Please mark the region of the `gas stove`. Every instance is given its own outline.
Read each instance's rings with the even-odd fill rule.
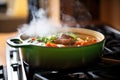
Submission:
[[[0,80],[116,80],[120,79],[120,53],[120,32],[108,26],[105,26],[102,25],[98,26],[93,26],[95,27],[90,26],[86,26],[85,28],[92,29],[100,32],[104,34],[106,38],[106,41],[105,46],[103,52],[103,57],[101,61],[97,64],[93,65],[95,66],[90,66],[90,67],[84,70],[62,71],[47,71],[36,69],[30,68],[28,64],[22,60],[22,56],[20,52],[19,53],[19,48],[15,48],[11,47],[10,46],[6,44],[6,57],[7,65],[6,67],[0,66]]]

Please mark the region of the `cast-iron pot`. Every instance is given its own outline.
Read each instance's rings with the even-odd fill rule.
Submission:
[[[60,31],[65,32],[67,31],[72,32],[76,32],[80,33],[87,34],[94,36],[98,39],[99,39],[99,42],[96,43],[91,45],[76,47],[45,47],[34,44],[24,43],[24,42],[19,44],[14,42],[14,40],[20,39],[21,41],[20,37],[12,38],[7,40],[7,43],[11,46],[16,48],[20,48],[20,52],[22,53],[23,60],[28,63],[31,67],[43,69],[50,70],[58,70],[73,69],[80,68],[85,66],[94,65],[94,64],[97,60],[101,58],[102,54],[102,51],[104,46],[105,38],[103,34],[99,32],[88,29],[80,28],[64,28],[58,31],[62,32]]]

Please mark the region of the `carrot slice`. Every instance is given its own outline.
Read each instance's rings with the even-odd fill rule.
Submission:
[[[58,46],[54,43],[48,42],[46,44],[47,47],[56,47]]]

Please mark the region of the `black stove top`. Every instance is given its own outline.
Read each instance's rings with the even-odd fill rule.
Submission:
[[[58,71],[35,71],[34,69],[30,69],[28,75],[28,80],[118,80],[120,79],[119,75],[120,77],[119,71],[120,73],[120,64],[112,64],[101,62],[97,64],[94,64],[96,65],[90,67],[86,69],[81,71],[82,70],[74,71],[67,71],[69,72],[63,71],[64,72]],[[33,77],[30,77],[31,76]]]
[[[99,63],[94,65],[95,66],[89,66],[89,68],[83,70],[63,71],[45,71],[33,69],[28,66],[30,65],[21,60],[21,55],[18,50],[19,49],[14,49],[7,45],[6,55],[7,59],[6,75],[5,76],[7,76],[7,78],[4,78],[4,74],[3,66],[2,68],[0,65],[0,70],[2,70],[2,75],[0,72],[0,79],[5,80],[119,80],[120,78],[120,53],[120,32],[108,26],[100,25],[98,26],[86,26],[85,28],[96,30],[104,34],[106,38],[106,40],[105,47],[103,53],[103,58]]]

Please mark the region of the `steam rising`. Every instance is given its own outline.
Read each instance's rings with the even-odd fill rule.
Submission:
[[[30,36],[46,36],[56,33],[59,29],[60,28],[61,28],[60,24],[59,26],[53,26],[50,21],[50,19],[48,19],[46,13],[43,9],[39,9],[38,12],[36,12],[33,16],[33,20],[29,23],[31,24],[24,24],[21,26],[20,27],[18,30],[18,31],[20,34],[24,34]]]

